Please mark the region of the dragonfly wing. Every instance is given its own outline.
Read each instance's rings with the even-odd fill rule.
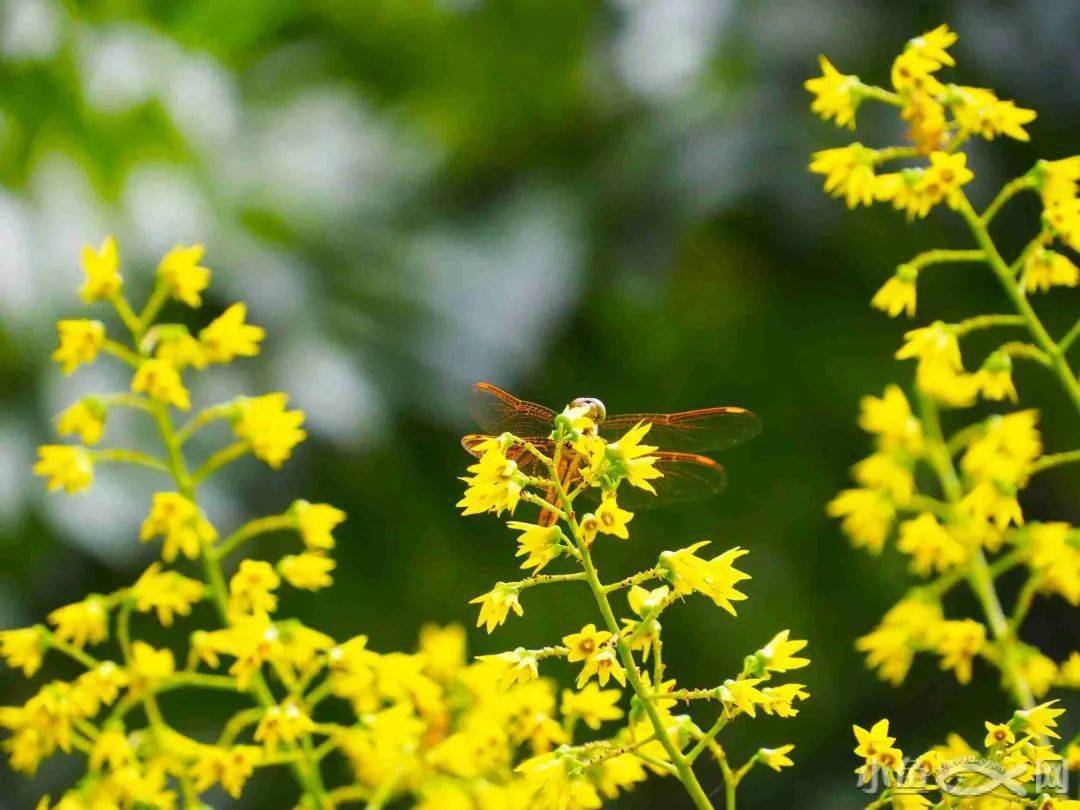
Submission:
[[[529,452],[521,445],[515,445],[508,449],[506,454],[509,459],[515,462],[522,471],[527,475],[538,477],[547,477],[548,471],[536,456]],[[484,434],[469,434],[462,437],[461,442],[464,449],[471,454],[478,457],[482,454],[478,446],[494,437]],[[550,453],[552,443],[548,439],[520,437],[525,438],[542,452]]]
[[[487,382],[480,382],[475,384],[469,393],[468,403],[470,412],[475,420],[485,431],[496,436],[508,431],[521,438],[532,436],[545,436],[551,433],[556,413],[548,408],[516,397]]]
[[[641,421],[652,425],[645,442],[666,451],[689,452],[722,450],[753,438],[761,432],[761,422],[753,412],[737,407],[715,407],[670,414],[654,414],[644,413],[620,415],[607,418],[601,425],[601,434],[613,441]]]
[[[702,499],[718,494],[726,487],[727,475],[722,465],[708,457],[689,453],[657,451],[656,468],[663,473],[663,477],[650,480],[656,491],[656,495],[624,483],[619,489],[618,500],[620,505],[631,510],[664,506],[670,503]],[[589,488],[581,494],[591,500],[597,500],[601,494],[599,488]]]

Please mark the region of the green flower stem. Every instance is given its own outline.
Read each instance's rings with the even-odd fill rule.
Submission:
[[[966,572],[968,582],[979,601],[994,638],[1002,649],[1000,668],[1017,704],[1024,709],[1030,709],[1035,705],[1032,692],[1017,663],[1015,653],[1015,637],[1010,628],[994,584],[994,578],[981,548],[975,548]],[[928,459],[939,479],[948,502],[955,507],[963,497],[963,489],[943,437],[937,407],[930,397],[920,395],[920,407],[923,423],[926,429]]]
[[[1058,344],[1060,352],[1065,355],[1071,347],[1072,343],[1080,336],[1080,318],[1077,321],[1065,336],[1060,340]]]
[[[155,413],[160,434],[168,452],[170,469],[180,493],[194,503],[196,482],[189,474],[167,406],[158,403]],[[303,746],[298,750],[298,759],[289,765],[303,792],[312,799],[316,810],[322,810],[327,807],[326,795],[318,765],[310,759],[308,750]],[[228,627],[228,592],[219,562],[213,555],[209,542],[202,542],[201,556],[206,579],[223,626]],[[261,672],[255,672],[252,678],[252,687],[256,698],[264,710],[274,706],[276,702]],[[304,734],[304,743],[310,747],[310,737]]]
[[[1050,336],[1028,301],[1010,269],[1001,256],[988,231],[984,220],[974,211],[969,200],[961,190],[958,194],[957,209],[968,225],[976,241],[986,254],[986,261],[997,277],[1010,301],[1024,320],[1035,342],[1050,359],[1052,368],[1076,409],[1080,412],[1080,384],[1069,366],[1061,349]]]
[[[210,555],[216,560],[222,560],[231,554],[241,545],[248,540],[263,534],[296,528],[296,518],[288,514],[283,514],[255,519],[245,524],[228,537],[218,546],[210,551]]]
[[[191,477],[191,484],[193,488],[197,487],[213,474],[224,467],[243,456],[250,448],[249,442],[241,441],[229,445],[213,454]]]
[[[685,755],[688,762],[693,763],[730,721],[730,715],[723,710],[711,728],[702,735],[698,741]]]
[[[707,743],[712,751],[720,766],[724,782],[725,790],[725,805],[728,810],[735,810],[736,804],[737,779],[731,768],[724,750],[714,739],[710,738]]]
[[[1018,632],[1032,605],[1040,584],[1040,575],[1034,574],[1027,579],[1019,593],[1009,623],[1010,632],[1014,637]]]
[[[972,317],[959,322],[953,326],[954,333],[959,337],[974,331],[996,327],[1019,326],[1025,326],[1026,322],[1022,316],[1005,314],[986,314]]]
[[[141,339],[142,331],[139,320],[123,293],[118,291],[113,295],[109,299],[121,320],[132,335],[136,344]]]
[[[169,293],[167,286],[158,280],[142,311],[135,322],[138,333],[137,343],[142,337],[146,331],[154,322],[161,309],[167,301]]]
[[[669,756],[680,780],[698,810],[713,810],[713,806],[700,784],[692,768],[668,734],[656,704],[649,697],[649,693],[642,680],[630,648],[621,637],[619,626],[592,561],[588,546],[584,541],[580,527],[574,515],[571,501],[558,475],[557,461],[550,463],[551,480],[566,513],[566,520],[579,551],[586,578],[607,628],[614,638],[617,651],[627,672],[627,677],[633,690],[641,702],[650,720],[657,738]]]
[[[1033,475],[1039,472],[1061,465],[1080,462],[1080,449],[1053,454],[1043,456],[1031,465],[1030,472]]]
[[[921,253],[905,263],[916,270],[920,270],[924,267],[935,264],[948,263],[978,262],[985,261],[987,255],[981,250],[965,250],[933,249]]]
[[[140,357],[125,346],[117,342],[110,340],[106,340],[102,346],[102,350],[127,364],[135,368],[141,365],[142,361]]]
[[[1035,187],[1035,180],[1027,174],[1011,181],[1004,186],[983,213],[980,218],[983,225],[988,226],[1003,206],[1014,196],[1018,193]]]
[[[866,98],[878,101],[892,106],[903,107],[903,101],[902,96],[873,85],[869,85],[859,82],[852,88],[852,92]],[[905,147],[896,147],[896,149],[905,149]],[[914,149],[910,150],[914,153]]]
[[[70,644],[59,640],[50,632],[42,628],[48,648],[58,651],[71,658],[89,670],[96,669],[102,662],[80,649]]]
[[[1029,360],[1037,363],[1048,369],[1053,369],[1052,359],[1033,344],[1019,341],[1011,341],[1000,346],[997,351],[1010,357],[1015,358]]]
[[[197,432],[214,421],[230,418],[236,412],[236,406],[231,402],[227,402],[205,408],[193,417],[185,424],[177,430],[176,437],[178,444],[183,445]]]
[[[603,586],[604,594],[638,585],[644,582],[659,578],[660,574],[656,568],[653,568],[634,574],[616,582]]]
[[[576,573],[556,574],[537,574],[527,579],[511,583],[520,589],[525,589],[541,585],[563,582],[576,581],[587,581],[586,575],[582,572],[574,572]]]
[[[95,462],[127,463],[148,468],[159,472],[168,473],[170,468],[163,462],[147,454],[138,451],[116,448],[108,448],[91,451]]]

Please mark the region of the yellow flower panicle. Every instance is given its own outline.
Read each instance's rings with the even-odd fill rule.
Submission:
[[[480,657],[505,689],[520,689],[546,683],[545,672],[558,659],[571,667],[575,688],[562,691],[562,727],[541,724],[535,733],[548,749],[519,764],[515,771],[524,784],[513,805],[543,808],[595,807],[629,789],[652,773],[675,775],[697,809],[713,807],[694,771],[693,760],[706,751],[721,764],[729,798],[742,780],[756,764],[778,771],[791,765],[792,745],[758,749],[741,767],[731,767],[718,734],[731,720],[769,715],[790,719],[809,695],[802,684],[771,682],[785,673],[809,665],[810,660],[797,655],[807,644],[783,630],[744,662],[743,670],[707,689],[680,688],[666,673],[661,618],[667,609],[695,592],[734,616],[734,603],[748,597],[735,586],[751,577],[735,565],[748,552],[736,546],[708,559],[697,555],[708,541],[660,554],[652,566],[607,585],[601,581],[596,562],[612,539],[631,541],[634,514],[619,504],[630,501],[625,486],[656,495],[658,447],[645,443],[652,425],[640,422],[612,442],[597,434],[600,412],[578,399],[554,418],[549,439],[543,450],[508,432],[473,444],[478,460],[468,467],[463,498],[457,504],[465,515],[516,513],[527,504],[540,510],[540,521],[506,520],[506,526],[514,533],[522,568],[532,573],[525,579],[497,584],[470,602],[479,606],[477,625],[490,633],[524,611],[525,592],[539,604],[547,587],[580,582],[591,590],[598,614],[575,625],[551,647],[520,647]],[[705,724],[671,712],[679,700],[716,702],[718,712]],[[574,733],[581,724],[601,738],[575,744]],[[569,483],[561,473],[566,458],[572,458],[576,477]],[[599,504],[591,510],[577,506],[577,498],[590,494]],[[621,616],[624,594],[627,613]]]
[[[1021,363],[1030,363],[1055,377],[1068,403],[1064,435],[1074,434],[1080,407],[1080,384],[1069,358],[1080,324],[1055,338],[1026,296],[1080,285],[1080,272],[1069,252],[1080,248],[1080,157],[1037,162],[1029,172],[1009,182],[978,212],[965,192],[975,173],[964,149],[970,138],[1027,140],[1036,114],[986,89],[945,83],[944,72],[955,65],[949,50],[958,36],[944,25],[908,42],[891,67],[891,90],[844,76],[823,59],[823,77],[808,82],[814,112],[843,126],[853,125],[857,102],[872,101],[894,106],[907,126],[908,143],[877,148],[856,144],[815,152],[809,169],[825,176],[825,191],[854,205],[888,201],[910,219],[925,217],[942,203],[960,217],[972,237],[968,246],[928,250],[901,264],[870,301],[890,317],[917,315],[919,277],[950,264],[976,264],[988,270],[1003,291],[1001,313],[973,314],[956,322],[935,321],[907,332],[895,358],[915,361],[913,407],[899,385],[864,400],[859,425],[874,437],[875,452],[852,468],[859,488],[842,491],[827,507],[854,545],[880,553],[893,537],[914,574],[928,581],[914,586],[856,646],[884,680],[901,685],[919,653],[937,657],[940,668],[967,684],[981,669],[994,668],[1019,711],[1008,724],[987,724],[986,756],[1007,765],[1020,765],[1028,783],[1040,765],[1067,755],[1042,744],[1061,710],[1036,702],[1054,688],[1076,688],[1069,661],[1058,662],[1022,640],[1025,620],[1036,598],[1059,596],[1080,606],[1080,576],[1075,527],[1063,522],[1030,522],[1027,509],[1055,498],[1026,499],[1026,491],[1041,484],[1040,471],[1080,460],[1076,448],[1045,454],[1035,408],[988,416],[964,416],[961,410],[983,402],[1008,406],[1025,399],[1014,375]],[[893,781],[874,806],[932,806],[935,790],[900,790],[945,767],[943,750],[928,751],[906,775],[884,720],[869,731],[856,727],[862,776],[881,769]],[[990,232],[995,215],[1017,194],[1035,193],[1042,206],[1042,227],[1015,256],[1006,259]],[[969,585],[980,611],[975,617],[947,618],[943,600],[954,589]],[[1001,328],[1013,332],[969,366],[969,335],[992,336]],[[998,593],[997,578],[1024,569],[1026,578],[1011,604]],[[1050,796],[1040,807],[1066,806]],[[967,747],[950,755],[974,755]]]

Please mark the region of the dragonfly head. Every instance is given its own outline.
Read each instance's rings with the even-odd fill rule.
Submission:
[[[573,400],[569,405],[574,408],[583,407],[589,408],[588,414],[598,426],[606,419],[606,408],[602,401],[596,398],[590,397],[580,397]]]

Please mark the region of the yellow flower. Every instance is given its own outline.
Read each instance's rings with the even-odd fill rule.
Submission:
[[[948,102],[957,122],[964,133],[977,135],[991,141],[1000,134],[1022,141],[1029,141],[1030,137],[1023,127],[1037,118],[1036,111],[1018,107],[1014,101],[998,99],[992,91],[982,88],[959,86],[949,87]]]
[[[962,371],[963,367],[958,342],[954,331],[941,321],[936,321],[929,326],[918,328],[905,333],[905,344],[896,352],[895,357],[899,360],[917,358],[920,364],[929,362],[940,363],[957,372]]]
[[[784,767],[788,767],[793,766],[793,762],[788,755],[795,747],[793,744],[787,744],[774,749],[766,748],[762,748],[757,752],[756,759],[763,764],[775,771],[779,772]]]
[[[200,293],[208,286],[211,273],[209,269],[198,265],[204,254],[204,246],[198,244],[187,247],[179,246],[174,247],[162,258],[157,270],[159,278],[166,286],[172,297],[192,307],[199,307],[202,302]]]
[[[598,533],[612,534],[622,539],[628,539],[629,535],[626,525],[634,516],[631,512],[620,509],[617,505],[614,492],[607,492],[604,496],[601,504],[595,512],[584,515],[579,523],[585,543],[591,544]]]
[[[333,585],[330,573],[336,566],[334,560],[320,553],[306,552],[298,555],[288,555],[282,558],[278,564],[278,570],[288,583],[297,589],[316,590]]]
[[[158,536],[164,536],[162,558],[167,562],[172,562],[180,552],[190,559],[198,559],[202,545],[211,543],[218,537],[215,529],[204,517],[196,504],[179,493],[161,492],[154,494],[150,511],[140,529],[140,541],[147,542]]]
[[[740,678],[738,679],[727,679],[716,691],[719,699],[723,704],[726,712],[731,716],[736,712],[742,712],[751,717],[756,717],[756,707],[767,702],[766,695],[756,687],[763,681],[757,678]]]
[[[271,592],[280,586],[281,580],[270,564],[260,560],[244,559],[230,581],[230,612],[236,614],[257,614],[273,612],[277,606],[277,597]]]
[[[934,571],[942,573],[964,563],[969,555],[968,549],[940,524],[936,517],[929,513],[922,513],[917,517],[900,524],[897,547],[902,552],[911,556],[911,570],[922,576],[928,576]]]
[[[58,322],[57,327],[59,338],[59,345],[50,358],[61,365],[64,374],[70,374],[80,365],[93,362],[104,344],[106,336],[105,327],[102,321],[80,319],[76,320],[62,320]]]
[[[431,623],[421,626],[418,653],[425,660],[425,671],[436,680],[446,680],[462,669],[466,658],[466,635],[463,626],[453,624],[442,627]]]
[[[88,763],[91,771],[100,771],[106,763],[111,771],[116,771],[134,764],[135,756],[127,737],[121,727],[113,726],[102,730],[94,744]]]
[[[848,207],[853,208],[859,205],[870,205],[875,199],[874,151],[857,143],[848,146],[816,151],[809,168],[812,172],[825,175],[824,190],[832,196],[845,198]]]
[[[876,629],[856,640],[856,649],[867,654],[866,667],[878,670],[878,676],[895,686],[903,682],[912,664],[915,648],[921,645],[927,632],[943,620],[940,604],[911,598],[903,600],[888,611]]]
[[[273,393],[259,397],[241,399],[238,408],[238,417],[234,425],[234,432],[241,439],[249,442],[254,455],[274,469],[278,469],[290,457],[292,449],[308,436],[301,428],[306,415],[300,410],[286,411],[288,396],[283,393]]]
[[[1058,666],[1053,660],[1033,649],[1025,649],[1021,657],[1021,672],[1024,679],[1029,685],[1033,694],[1037,698],[1043,697],[1058,680]]]
[[[810,660],[806,658],[794,657],[794,654],[806,647],[808,641],[802,640],[789,640],[789,630],[783,630],[772,638],[758,653],[766,670],[774,672],[784,672],[809,666]]]
[[[166,627],[171,626],[175,615],[186,616],[190,614],[193,604],[204,598],[205,586],[200,582],[186,577],[174,571],[161,571],[160,563],[152,563],[132,587],[131,594],[135,601],[135,609],[140,612],[156,610],[159,621]]]
[[[1066,244],[1075,251],[1080,249],[1080,198],[1073,197],[1066,199],[1054,200],[1044,208],[1043,217],[1045,224]]]
[[[863,397],[860,404],[859,426],[866,431],[877,435],[879,443],[884,449],[901,448],[914,455],[920,454],[923,446],[922,424],[913,414],[907,399],[902,390],[897,385],[890,385],[885,390],[881,398],[869,396]]]
[[[937,88],[935,79],[928,78],[927,84],[934,85],[934,93],[915,91],[906,96],[901,112],[901,118],[910,124],[906,135],[919,153],[925,155],[945,147],[948,142],[948,126],[945,109],[936,96]],[[902,57],[898,62],[901,70],[913,61],[910,57]],[[918,215],[925,216],[927,210],[919,210]],[[909,208],[908,214],[911,219],[912,213]]]
[[[0,654],[10,668],[21,668],[26,677],[32,677],[40,667],[46,650],[46,639],[41,627],[32,627],[0,631]]]
[[[570,634],[562,638],[563,643],[569,650],[567,657],[567,662],[587,661],[596,655],[601,648],[612,636],[610,632],[603,630],[597,630],[595,624],[589,623],[582,628],[578,633]]]
[[[92,457],[88,449],[78,446],[56,445],[43,445],[38,448],[39,461],[34,465],[33,474],[47,478],[47,489],[52,492],[62,487],[69,495],[89,488],[93,481],[94,466]]]
[[[856,738],[857,742],[854,752],[857,756],[869,759],[876,757],[879,752],[890,748],[895,741],[895,737],[889,736],[889,719],[883,719],[874,724],[869,731],[857,725],[853,725],[853,732]]]
[[[992,417],[985,421],[982,435],[970,444],[961,461],[961,467],[965,475],[976,481],[990,481],[1019,485],[1025,483],[1032,463],[1042,454],[1042,442],[1037,426],[1039,415],[1037,411],[1030,409]]]
[[[265,332],[261,327],[245,324],[246,306],[242,303],[234,303],[199,333],[199,339],[206,361],[212,363],[227,363],[239,356],[250,357],[258,354],[260,341],[265,337]]]
[[[263,758],[263,751],[259,747],[242,745],[226,749],[214,746],[200,746],[198,759],[192,767],[192,775],[195,781],[195,790],[201,793],[218,783],[233,799],[238,799],[246,782]]]
[[[731,602],[747,599],[746,595],[736,589],[734,585],[743,580],[750,579],[749,575],[735,568],[733,562],[749,552],[741,548],[735,547],[708,561],[696,556],[694,552],[709,542],[702,541],[675,552],[664,551],[660,557],[660,564],[666,571],[676,594],[685,595],[695,591],[703,594],[732,615],[737,615]]]
[[[849,489],[841,492],[827,505],[826,511],[829,516],[842,518],[841,527],[856,547],[865,547],[875,554],[881,553],[895,517],[895,508],[889,497],[881,492],[863,489]]]
[[[1017,402],[1017,393],[1011,377],[1012,363],[1010,357],[1002,352],[993,352],[987,358],[980,370],[976,373],[975,377],[984,399],[996,401],[1007,399]]]
[[[1005,530],[1011,523],[1020,526],[1024,523],[1023,513],[1016,496],[1016,488],[1006,483],[987,479],[977,484],[963,497],[959,504],[961,512],[979,522],[991,522],[1000,530]]]
[[[131,646],[130,683],[130,690],[136,693],[155,688],[157,684],[174,673],[175,669],[175,664],[172,652],[167,649],[156,649],[141,641],[135,641]]]
[[[464,496],[455,506],[463,509],[463,515],[472,515],[490,511],[500,515],[505,510],[513,514],[516,508],[524,483],[524,477],[515,462],[507,457],[500,443],[492,443],[476,463],[470,465],[467,470],[474,475],[461,478],[467,485]]]
[[[835,119],[837,125],[854,129],[856,113],[862,98],[858,91],[859,81],[856,76],[842,74],[823,56],[819,56],[819,63],[822,73],[820,77],[810,79],[804,82],[804,88],[815,96],[811,106],[811,111],[817,114],[825,121]]]
[[[1040,588],[1045,591],[1058,593],[1074,606],[1080,605],[1080,549],[1070,542],[1070,536],[1074,530],[1067,522],[1031,524],[1027,529],[1031,546],[1030,568],[1039,576]]]
[[[48,621],[56,628],[55,635],[59,640],[69,642],[80,649],[87,644],[99,644],[108,638],[108,607],[104,599],[99,596],[91,595],[81,602],[73,603],[57,609],[48,614]]]
[[[1033,251],[1027,256],[1023,265],[1021,284],[1026,292],[1046,292],[1054,286],[1076,287],[1080,282],[1080,269],[1066,255],[1043,248],[1039,248]]]
[[[607,491],[614,491],[623,479],[630,485],[655,494],[655,489],[648,481],[662,477],[663,473],[655,468],[657,458],[651,454],[658,449],[654,446],[640,444],[652,426],[647,423],[639,423],[616,441],[605,445],[600,442],[592,443],[590,447],[590,467],[584,474],[587,480],[601,486]]]
[[[955,206],[961,187],[974,179],[974,173],[966,167],[967,155],[963,152],[950,153],[944,152],[932,152],[929,156],[931,164],[925,171],[921,190],[933,204],[941,200],[947,201],[951,206]]]
[[[576,686],[580,689],[595,675],[601,686],[606,685],[611,677],[621,685],[625,686],[626,682],[625,670],[619,660],[614,646],[609,644],[601,648],[594,654],[586,658],[584,664],[576,680]]]
[[[477,627],[484,626],[489,635],[495,627],[504,623],[511,609],[518,616],[523,616],[523,610],[518,597],[519,591],[515,585],[500,582],[489,592],[470,600],[470,604],[481,604]]]
[[[137,369],[132,379],[131,388],[133,392],[142,393],[159,402],[170,404],[181,410],[189,410],[191,406],[189,393],[184,386],[179,372],[170,362],[155,358],[144,361]]]
[[[898,267],[896,272],[877,292],[871,301],[872,306],[886,313],[891,317],[895,317],[904,311],[909,318],[914,316],[916,312],[917,289],[916,284],[918,271],[910,265],[903,264]]]
[[[603,690],[595,684],[589,683],[579,691],[563,690],[560,710],[564,717],[581,719],[590,729],[598,730],[605,721],[616,720],[623,716],[623,711],[617,706],[622,693],[616,689]]]
[[[763,710],[768,714],[786,718],[797,716],[798,712],[794,705],[795,701],[808,699],[810,695],[806,692],[804,684],[793,683],[770,687],[766,687],[761,690],[762,697],[760,704]]]
[[[346,519],[346,513],[328,504],[313,504],[303,500],[296,500],[290,510],[296,518],[301,537],[306,547],[311,550],[329,550],[334,548],[335,543],[332,533],[333,529]]]
[[[1006,724],[994,724],[985,720],[984,725],[987,731],[984,741],[984,747],[990,749],[996,746],[998,747],[1010,745],[1015,742],[1015,736],[1011,728]]]
[[[911,40],[894,62],[891,75],[892,84],[897,91],[903,93],[918,92],[935,93],[940,92],[942,85],[931,75],[945,65],[954,65],[954,60],[946,51],[958,38],[945,24],[935,29]]]
[[[915,481],[912,469],[894,454],[888,453],[876,453],[853,466],[853,477],[862,487],[886,493],[894,504],[904,505],[911,499],[915,490]]]
[[[959,682],[965,684],[971,681],[972,661],[983,649],[986,639],[985,627],[979,622],[969,619],[955,621],[945,621],[938,624],[928,632],[931,643],[938,654],[942,656],[940,666],[942,670],[953,670]]]
[[[85,709],[88,716],[95,715],[101,705],[111,705],[118,697],[121,690],[129,684],[129,677],[121,668],[111,661],[105,661],[77,678],[75,682],[75,687],[80,703]]]
[[[1053,700],[1034,707],[1029,710],[1016,710],[1015,715],[1024,731],[1034,737],[1042,737],[1059,738],[1058,734],[1052,730],[1057,727],[1056,718],[1064,714],[1065,710],[1054,706],[1059,701]]]
[[[266,710],[255,731],[254,738],[256,742],[262,742],[267,752],[276,749],[280,740],[290,745],[294,743],[303,735],[310,733],[314,728],[314,724],[310,717],[294,702],[290,700],[283,704],[272,706]]]
[[[644,617],[666,600],[669,594],[669,589],[666,585],[650,590],[634,584],[628,593],[627,598],[629,606],[634,613],[640,617]]]
[[[538,660],[534,652],[518,646],[515,650],[492,655],[486,655],[476,656],[480,660],[498,666],[500,683],[504,689],[508,689],[517,684],[524,684],[538,679]]]
[[[97,250],[88,244],[82,247],[80,256],[82,268],[85,275],[85,282],[80,291],[80,295],[84,303],[91,303],[98,300],[107,300],[119,292],[122,282],[119,272],[119,257],[117,244],[113,236],[107,236]]]
[[[57,418],[57,432],[62,436],[78,434],[81,441],[87,445],[93,445],[99,442],[103,433],[106,417],[106,410],[95,397],[87,397],[66,408]]]
[[[171,365],[179,371],[189,366],[199,369],[204,369],[208,362],[202,346],[196,338],[192,337],[187,328],[181,325],[170,325],[157,326],[152,330],[157,337],[157,341],[154,351],[154,357]]]
[[[561,529],[556,525],[546,527],[519,521],[508,521],[507,527],[520,533],[517,540],[519,546],[516,556],[525,556],[526,560],[519,566],[524,569],[533,568],[537,573],[541,570],[552,560],[559,556],[562,550],[561,543],[563,536]]]

